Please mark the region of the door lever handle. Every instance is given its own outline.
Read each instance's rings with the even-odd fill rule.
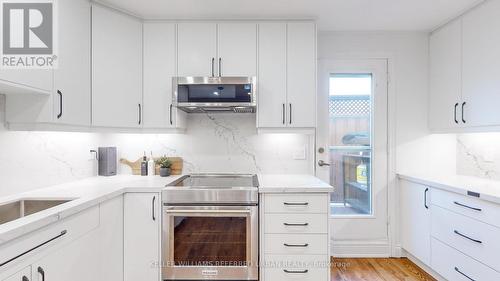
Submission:
[[[319,159],[318,164],[320,167],[327,166],[331,166],[331,164],[324,162],[326,161],[320,160]]]

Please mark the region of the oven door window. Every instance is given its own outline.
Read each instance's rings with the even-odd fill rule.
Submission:
[[[194,84],[192,85],[178,85],[178,102],[183,103],[252,103],[252,84],[217,85],[213,84]]]
[[[173,259],[175,266],[247,266],[247,251],[249,226],[247,217],[228,217],[186,216],[174,216],[173,225],[174,230],[173,241]]]

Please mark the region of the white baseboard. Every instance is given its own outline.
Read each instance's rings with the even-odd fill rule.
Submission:
[[[333,257],[346,258],[363,258],[372,257],[385,258],[391,256],[391,250],[388,241],[382,241],[377,240],[373,241],[334,241],[331,243],[332,247],[331,252]]]
[[[419,267],[430,275],[434,278],[439,281],[448,281],[436,272],[431,268],[409,253],[403,249],[402,250],[402,256],[407,258],[414,263]]]

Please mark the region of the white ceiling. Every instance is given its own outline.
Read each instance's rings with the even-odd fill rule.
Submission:
[[[320,30],[421,30],[425,31],[430,30],[442,24],[448,20],[460,14],[483,0],[95,0],[114,7],[119,8],[146,19],[230,19],[309,18],[316,19]]]

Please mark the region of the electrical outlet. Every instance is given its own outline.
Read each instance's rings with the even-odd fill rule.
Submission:
[[[306,160],[306,146],[303,146],[303,147],[296,149],[293,154],[293,159],[296,160]]]

